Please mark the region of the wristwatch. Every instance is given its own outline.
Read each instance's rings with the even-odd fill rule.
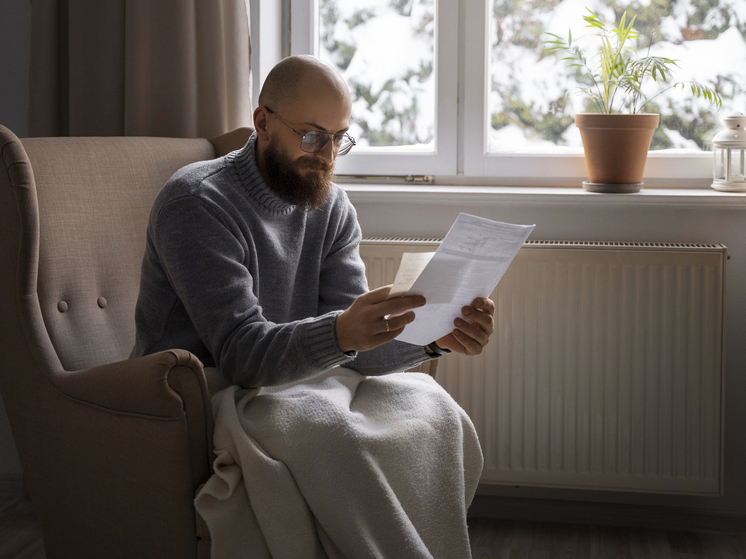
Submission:
[[[435,341],[425,346],[430,350],[431,354],[438,357],[451,353],[451,349],[440,348]]]

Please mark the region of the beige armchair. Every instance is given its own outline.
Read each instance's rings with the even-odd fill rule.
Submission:
[[[11,131],[0,125],[0,148],[3,166],[0,172],[0,348],[4,364],[0,371],[0,388],[24,472],[25,481],[40,522],[48,558],[171,558],[209,557],[209,533],[192,506],[196,488],[210,477],[212,460],[212,409],[201,362],[184,350],[172,350],[134,360],[126,360],[134,342],[134,316],[148,215],[157,192],[174,171],[190,162],[213,158],[243,146],[251,130],[241,129],[210,142],[204,139],[138,138],[39,138],[19,140]]]

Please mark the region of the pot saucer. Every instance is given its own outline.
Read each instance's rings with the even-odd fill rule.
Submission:
[[[587,181],[583,181],[582,184],[585,189],[590,192],[603,193],[635,193],[640,191],[645,183],[619,184],[592,183]]]

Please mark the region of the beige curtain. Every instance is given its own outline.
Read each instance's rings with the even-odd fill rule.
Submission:
[[[213,137],[238,127],[252,125],[249,21],[247,0],[32,0],[32,11],[29,131],[31,136],[107,136],[122,135],[188,137]]]

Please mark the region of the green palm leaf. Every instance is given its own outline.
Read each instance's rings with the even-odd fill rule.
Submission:
[[[615,112],[615,105],[625,109],[632,113],[637,113],[657,96],[673,87],[688,87],[694,96],[705,99],[719,108],[723,105],[721,99],[713,88],[697,82],[681,82],[670,85],[651,98],[647,98],[643,92],[643,86],[650,81],[659,84],[668,84],[672,78],[674,69],[678,66],[676,61],[670,58],[650,56],[639,58],[633,43],[640,37],[634,28],[635,16],[628,21],[626,11],[622,15],[618,25],[609,29],[596,13],[586,7],[587,13],[583,18],[587,27],[598,30],[601,46],[592,58],[598,63],[592,67],[580,48],[572,45],[572,35],[570,30],[566,40],[558,35],[546,33],[551,39],[543,42],[542,52],[551,55],[564,55],[561,59],[571,68],[584,67],[584,74],[591,82],[592,86],[579,88],[593,105],[597,105],[600,111],[606,113]]]

